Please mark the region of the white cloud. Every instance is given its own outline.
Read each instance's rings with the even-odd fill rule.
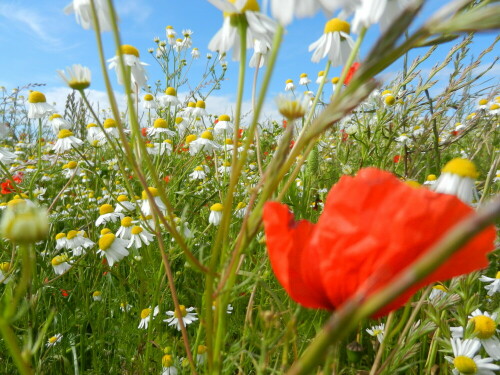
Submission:
[[[53,24],[53,20],[44,17],[32,9],[20,7],[19,5],[9,4],[0,4],[0,16],[12,21],[14,25],[16,25],[18,29],[27,33],[32,34],[42,42],[53,47],[58,47],[62,45],[62,41],[49,33],[48,30],[50,25]]]
[[[146,5],[145,2],[139,2],[135,0],[123,0],[116,3],[116,8],[119,16],[122,18],[126,17],[130,17],[135,23],[144,24],[145,21],[147,21],[153,10],[150,6]]]

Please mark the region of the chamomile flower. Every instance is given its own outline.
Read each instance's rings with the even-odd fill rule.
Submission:
[[[201,166],[197,166],[194,170],[189,176],[191,180],[198,180],[196,179],[202,180],[206,178],[206,174],[203,167]]]
[[[59,333],[49,338],[46,344],[46,347],[52,347],[59,343],[62,340],[63,336],[63,335]]]
[[[0,283],[6,284],[12,280],[11,263],[9,262],[1,262],[0,265]]]
[[[200,58],[200,54],[199,49],[195,47],[195,48],[192,49],[191,54],[192,58],[194,59],[198,59]]]
[[[192,115],[196,117],[204,116],[208,115],[208,112],[206,110],[206,103],[202,100],[198,100],[195,105],[195,107],[192,111]]]
[[[159,101],[162,106],[180,106],[181,104],[180,100],[178,99],[176,90],[172,87],[168,87],[165,91],[164,95],[159,97]]]
[[[477,196],[477,192],[474,184],[475,180],[478,176],[478,173],[475,164],[469,160],[461,158],[455,158],[446,164],[442,171],[442,173],[433,186],[433,190],[440,193],[455,195],[464,202],[470,204]]]
[[[168,124],[166,120],[162,118],[159,118],[154,121],[153,126],[153,127],[148,128],[147,131],[148,136],[152,136],[153,137],[159,135],[163,135],[169,137],[173,137],[175,136],[175,132],[171,130],[168,129]]]
[[[91,3],[91,0],[73,0],[72,3],[65,7],[64,12],[66,14],[75,13],[76,21],[85,29],[94,28]],[[96,12],[100,31],[112,31],[111,11],[107,0],[94,0],[94,4]]]
[[[483,275],[479,279],[479,280],[486,283],[490,283],[487,285],[485,285],[485,289],[488,291],[487,295],[492,296],[496,293],[500,293],[500,271],[498,271],[495,278],[488,277]]]
[[[309,46],[309,51],[314,51],[311,60],[313,62],[318,62],[327,55],[333,66],[344,66],[354,46],[354,42],[350,36],[350,23],[338,18],[333,18],[325,24],[323,35],[315,42]]]
[[[153,95],[148,93],[149,94],[145,94],[143,98],[143,105],[144,109],[149,109],[147,110],[156,109],[158,106]]]
[[[129,242],[127,246],[127,248],[129,248],[133,246],[137,249],[141,248],[144,245],[149,245],[149,243],[153,240],[154,236],[146,230],[140,226],[133,226],[131,230],[131,237]]]
[[[295,87],[294,83],[292,79],[288,79],[287,81],[286,79],[285,86],[285,91],[292,91],[296,88]]]
[[[60,275],[64,273],[69,270],[72,267],[69,263],[69,257],[65,254],[54,257],[51,261],[51,263],[53,267],[55,274]]]
[[[174,362],[171,354],[165,354],[162,358],[162,371],[161,375],[177,375],[178,371],[176,367],[172,365],[175,363]]]
[[[71,129],[71,124],[66,120],[59,114],[56,113],[49,116],[49,122],[54,133],[57,134],[60,130],[65,129]]]
[[[53,148],[54,151],[58,154],[63,153],[79,146],[83,144],[83,141],[73,136],[73,134],[70,130],[66,129],[61,129],[58,134],[58,138]]]
[[[67,234],[66,239],[66,248],[72,251],[73,256],[79,256],[83,254],[86,249],[90,248],[96,244],[93,241],[86,237],[86,234],[84,230],[78,231],[74,230],[70,230]]]
[[[271,46],[268,42],[255,39],[253,44],[254,48],[254,52],[249,62],[249,66],[253,68],[262,68],[265,64],[266,60],[271,48]]]
[[[14,153],[7,150],[5,150],[2,148],[0,148],[0,161],[5,164],[10,164],[14,163],[17,158],[17,155]]]
[[[175,311],[167,311],[166,314],[172,318],[165,319],[164,322],[167,322],[169,326],[175,326],[179,332],[181,329],[179,322],[179,319],[182,319],[184,326],[186,326],[199,319],[196,316],[195,308],[193,307],[186,308],[184,305],[180,305],[180,315]]]
[[[443,285],[442,284],[438,284],[434,286],[433,285],[431,292],[429,296],[429,300],[431,301],[435,301],[439,300],[444,297],[449,293],[447,288]]]
[[[306,73],[302,73],[300,76],[299,84],[302,85],[307,85],[312,82],[311,81]]]
[[[218,121],[214,128],[214,134],[216,135],[223,134],[232,135],[233,131],[233,124],[232,124],[229,116],[225,114],[220,116],[219,115]]]
[[[158,208],[162,213],[166,213],[166,207],[164,203],[162,202],[158,189],[157,189],[153,187],[149,187],[148,189],[151,194],[154,198],[154,202],[155,202]],[[142,191],[142,200],[141,211],[143,215],[148,216],[152,214],[152,210],[146,191]]]
[[[102,300],[102,295],[101,291],[95,291],[92,293],[92,297],[94,301],[98,302]]]
[[[132,218],[127,216],[121,219],[121,225],[117,232],[116,233],[117,237],[121,238],[125,240],[130,240],[131,236],[131,232],[133,227],[133,223]]]
[[[469,322],[474,323],[474,333],[490,357],[496,360],[500,360],[500,339],[496,336],[498,323],[497,324],[498,314],[496,313],[490,314],[477,309],[469,315]]]
[[[80,171],[80,169],[77,162],[75,161],[70,161],[62,166],[63,172],[64,177],[69,178],[70,178],[74,175],[78,174]]]
[[[399,143],[403,146],[405,145],[408,146],[412,144],[413,142],[413,140],[405,133],[404,133],[399,136],[395,138],[395,141]]]
[[[223,205],[220,203],[214,203],[210,208],[209,223],[216,226],[220,224],[222,217]]]
[[[90,123],[86,126],[87,132],[87,139],[90,144],[94,145],[98,144],[104,140],[105,138],[102,131],[101,130],[95,123]]]
[[[55,237],[56,243],[55,249],[58,250],[64,249],[67,248],[67,240],[66,233],[60,232],[62,233],[58,233]]]
[[[189,127],[189,124],[181,117],[177,117],[175,120],[175,124],[177,131],[178,135],[181,137],[183,137]]]
[[[196,360],[196,363],[200,365],[202,365],[206,362],[207,354],[207,350],[208,348],[204,345],[198,345]]]
[[[479,341],[468,339],[463,341],[459,338],[452,338],[451,341],[454,357],[446,356],[444,358],[454,365],[453,374],[456,375],[468,375],[472,374],[483,375],[495,375],[495,371],[500,369],[500,366],[493,364],[493,358],[482,358],[476,354],[479,350],[481,345]]]
[[[118,262],[130,253],[128,251],[126,248],[127,242],[121,238],[117,238],[114,234],[108,233],[101,236],[98,243],[99,245],[99,249],[97,252],[101,257],[105,256],[108,263],[111,268],[114,264],[114,263]]]
[[[150,307],[142,310],[140,314],[141,319],[139,324],[138,327],[140,329],[147,329],[152,316],[153,318],[158,315],[159,311],[159,307],[157,306],[153,309]]]
[[[326,79],[325,72],[323,71],[319,71],[317,76],[316,83],[316,84],[320,84]]]
[[[125,216],[124,214],[119,212],[115,212],[113,207],[109,204],[104,204],[100,206],[99,211],[100,215],[96,221],[95,223],[96,227],[109,222],[114,222],[118,220],[120,220]]]
[[[385,324],[383,323],[379,325],[376,325],[366,330],[367,333],[374,337],[376,337],[380,344],[381,343],[382,343],[384,339]]]
[[[28,97],[28,106],[29,104],[28,113],[28,118],[36,119],[45,117],[45,116],[55,112],[55,108],[51,105],[46,102],[46,98],[44,94],[40,92],[36,91],[31,91]]]
[[[238,218],[243,218],[245,215],[247,211],[247,204],[244,202],[240,201],[237,205],[235,212],[235,216]]]
[[[139,60],[140,55],[138,50],[134,46],[128,45],[121,45],[120,50],[123,55],[124,62],[126,66],[130,67],[131,81],[134,86],[142,87],[146,85],[147,79],[147,74],[144,66],[149,64],[144,63]],[[119,60],[119,56],[116,56],[108,60],[109,64],[108,69],[116,69],[117,76],[117,80],[120,85],[124,84],[123,78],[123,73],[120,66]]]
[[[200,137],[193,141],[189,143],[189,151],[191,155],[195,155],[199,152],[202,151],[206,153],[211,153],[222,148],[222,146],[217,143],[213,141],[213,134],[207,130],[202,133]]]
[[[58,70],[58,74],[67,85],[71,88],[75,90],[83,90],[89,87],[91,82],[91,73],[90,69],[79,64],[75,64],[70,67],[66,67],[66,72],[62,70]]]
[[[487,109],[489,104],[489,103],[488,99],[483,99],[485,98],[478,100],[478,109]]]
[[[434,185],[437,179],[437,176],[433,174],[429,174],[426,179],[426,180],[423,184],[423,185],[427,185],[431,186]]]
[[[103,123],[104,132],[110,137],[115,138],[119,138],[119,132],[117,128],[117,124],[115,120],[111,118],[107,118]],[[101,137],[102,135],[101,141],[107,141],[105,135],[101,133]]]

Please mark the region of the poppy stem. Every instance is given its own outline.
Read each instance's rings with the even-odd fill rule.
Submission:
[[[299,360],[292,365],[286,375],[293,375],[310,374],[320,362],[327,348],[331,345],[340,341],[356,328],[360,321],[374,314],[416,283],[424,279],[489,225],[493,224],[500,216],[500,195],[475,214],[469,216],[456,225],[423,256],[396,276],[386,287],[366,299],[363,294],[359,292],[350,299],[331,317]]]

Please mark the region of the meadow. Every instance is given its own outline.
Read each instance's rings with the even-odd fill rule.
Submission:
[[[112,0],[75,0],[65,11],[96,38],[95,58],[103,67],[99,73],[77,64],[60,71],[61,78],[73,91],[58,114],[40,84],[0,89],[0,234],[0,373],[5,374],[360,374],[421,374],[488,375],[500,373],[500,256],[496,228],[500,222],[500,88],[498,79],[486,79],[497,63],[498,37],[479,56],[469,52],[477,34],[500,30],[500,5],[495,1],[450,1],[420,26],[412,26],[424,1],[380,0],[338,1],[270,1],[271,16],[264,15],[257,1],[208,0],[223,12],[223,26],[207,47],[214,52],[205,56],[192,46],[192,32],[168,27],[149,52],[122,42],[119,21]],[[269,86],[286,29],[293,20],[322,10],[343,13],[327,20],[322,37],[310,46],[312,60],[320,62],[317,76],[300,75],[284,83],[282,96],[269,97]],[[239,69],[233,113],[212,113],[205,101],[222,86],[228,69]],[[87,93],[96,75],[102,75],[109,99],[109,109],[89,100]],[[380,26],[383,34],[362,60],[358,54],[367,32]],[[164,75],[149,78],[140,56],[151,52]],[[391,81],[381,81],[377,76],[401,59],[404,67]],[[255,77],[250,112],[241,109],[248,77]],[[189,74],[192,62],[206,60],[202,80],[194,81]],[[117,56],[105,56],[102,35],[113,35]],[[265,116],[263,106],[273,100],[280,117]],[[435,50],[444,43],[451,45],[445,59],[435,59]],[[328,73],[335,66],[343,67],[339,78]],[[115,96],[115,90],[124,91],[125,103]],[[414,50],[421,51],[413,62],[407,55]],[[432,69],[421,69],[430,61]]]

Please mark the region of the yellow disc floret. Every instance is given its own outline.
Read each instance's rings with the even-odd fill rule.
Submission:
[[[78,163],[75,161],[71,161],[66,164],[68,169],[75,169],[77,167]]]
[[[175,88],[171,87],[169,87],[165,90],[165,94],[171,96],[177,96],[177,92],[176,92]]]
[[[428,175],[426,180],[429,181],[433,181],[437,180],[437,176],[433,174],[430,174]]]
[[[338,18],[333,18],[325,24],[324,33],[324,34],[336,32],[343,32],[346,34],[350,34],[350,24],[347,22]]]
[[[480,99],[479,101],[479,105],[483,106],[484,105],[488,104],[488,100],[486,99]]]
[[[196,108],[201,108],[205,109],[206,107],[205,102],[202,100],[198,100],[196,103]]]
[[[128,217],[124,217],[121,221],[121,226],[126,227],[130,227],[132,224],[132,218],[127,216]]]
[[[201,138],[207,139],[209,140],[213,140],[213,136],[211,132],[209,131],[205,131],[201,134]]]
[[[74,238],[78,235],[78,231],[74,230],[70,230],[67,235],[67,239],[70,240]]]
[[[339,77],[334,77],[331,79],[331,83],[333,84],[337,84],[339,80]]]
[[[58,233],[55,237],[56,240],[58,240],[66,237],[66,234],[64,233]]]
[[[28,98],[29,103],[44,103],[46,102],[46,98],[44,94],[40,92],[36,91],[31,91],[28,97]]]
[[[120,195],[117,197],[117,201],[120,202],[128,202],[129,200],[127,196],[125,195]]]
[[[187,315],[187,311],[185,306],[183,305],[179,305],[179,308],[181,315],[180,317],[177,310],[174,312],[174,316],[177,318],[185,317]]]
[[[443,173],[449,173],[458,175],[462,177],[467,177],[475,179],[479,176],[479,174],[474,163],[467,159],[459,158],[455,158],[448,162],[442,170]]]
[[[210,208],[211,211],[219,211],[217,212],[223,211],[223,205],[220,203],[215,203],[217,204],[213,204]]]
[[[10,262],[3,262],[1,263],[0,264],[0,271],[4,273],[7,273],[10,269]]]
[[[496,330],[497,323],[491,318],[487,316],[483,315],[473,316],[470,320],[474,323],[474,332],[479,339],[489,339],[495,334]]]
[[[113,213],[114,211],[114,209],[112,205],[108,204],[103,204],[99,209],[100,216],[101,215],[105,215],[106,214]]]
[[[159,195],[158,189],[153,187],[148,187],[149,192],[150,192],[153,197],[158,197]],[[146,191],[143,191],[142,194],[142,198],[143,200],[147,199],[147,195]]]
[[[109,249],[113,243],[116,237],[115,236],[113,233],[107,233],[100,238],[98,242],[100,250],[105,251]]]
[[[52,259],[51,263],[53,266],[57,266],[65,262],[67,262],[68,258],[68,256],[66,255],[59,255],[61,256],[57,256]]]
[[[152,94],[145,94],[143,98],[144,101],[153,101],[154,98]]]
[[[155,120],[153,126],[155,128],[167,128],[168,124],[166,120],[162,118],[159,118]]]
[[[396,98],[392,95],[388,95],[386,96],[385,96],[384,100],[385,104],[391,106],[395,104],[396,102]]]
[[[162,357],[162,367],[167,368],[172,366],[173,364],[173,362],[172,355],[166,354]]]
[[[107,129],[116,127],[116,121],[113,119],[109,118],[105,120],[103,124],[103,127]]]
[[[474,360],[466,356],[456,356],[458,357],[454,358],[453,363],[455,367],[461,374],[468,375],[476,374],[477,370],[477,366]]]
[[[229,122],[230,120],[230,116],[226,114],[219,116],[219,121],[224,121]]]
[[[145,318],[149,317],[149,316],[151,313],[151,308],[147,308],[142,310],[140,315],[141,319],[145,319]]]
[[[67,138],[68,137],[73,136],[73,134],[70,130],[66,129],[63,129],[59,131],[58,136],[59,139]]]
[[[95,127],[97,127],[97,124],[93,123],[89,123],[86,127],[88,129]]]
[[[197,136],[193,134],[189,135],[188,135],[185,140],[186,144],[188,144],[196,140],[197,138]]]
[[[49,116],[49,121],[51,121],[55,119],[56,118],[62,118],[62,116],[61,115],[56,113],[57,114],[51,114],[53,115]]]
[[[135,55],[138,59],[140,56],[138,49],[131,45],[122,45],[120,48],[122,54]]]
[[[139,226],[134,226],[131,231],[131,234],[135,235],[139,234],[144,230]]]
[[[111,233],[111,230],[108,228],[103,228],[100,232],[101,236]]]

